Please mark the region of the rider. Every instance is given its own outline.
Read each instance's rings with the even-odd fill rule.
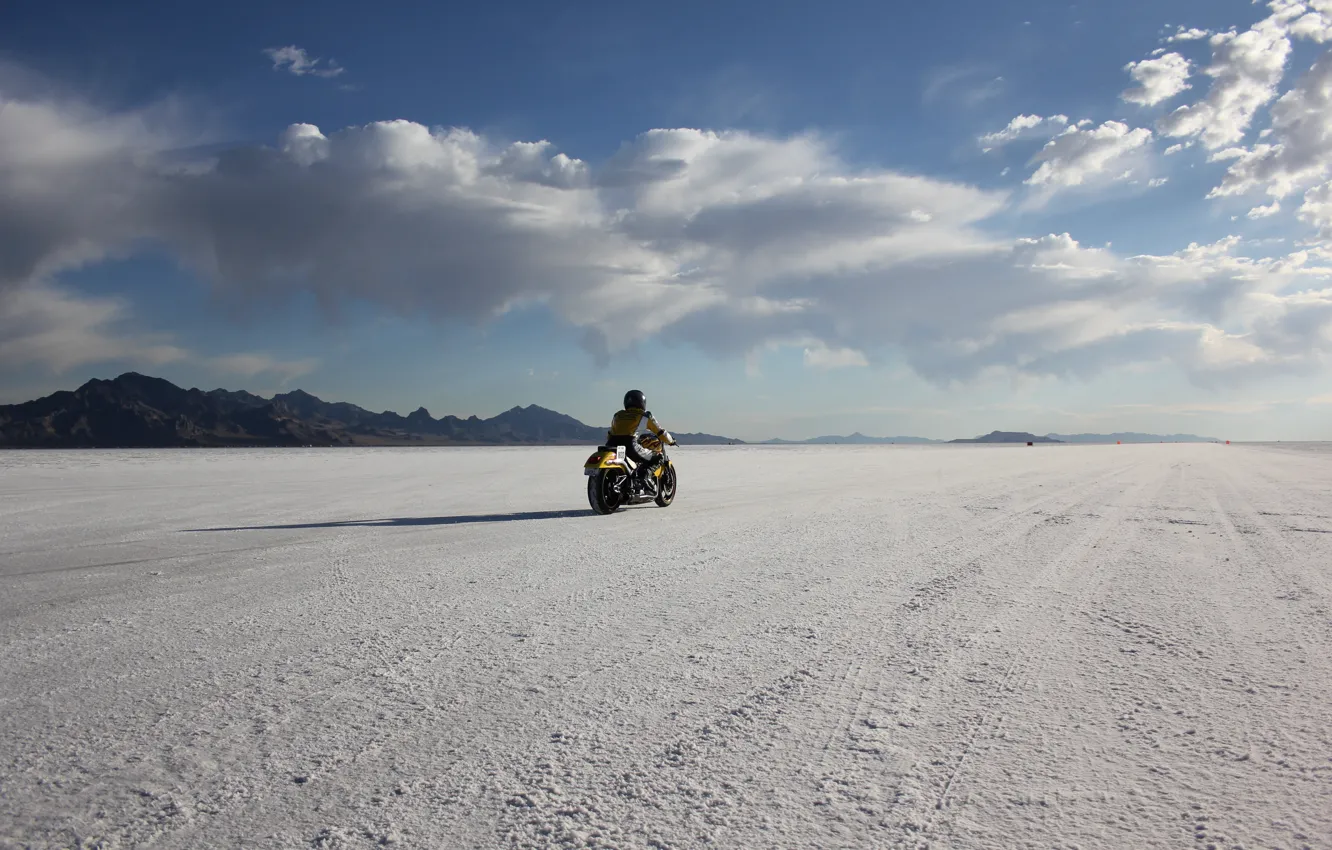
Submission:
[[[623,401],[624,409],[614,414],[608,434],[608,446],[626,446],[626,452],[637,464],[635,475],[643,482],[660,461],[662,456],[658,451],[645,454],[635,438],[641,423],[645,420],[650,431],[669,445],[676,445],[674,438],[659,425],[651,413],[646,410],[646,401],[644,393],[639,390],[632,390],[625,394]]]

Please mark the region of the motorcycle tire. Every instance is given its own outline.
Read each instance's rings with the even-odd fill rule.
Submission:
[[[625,475],[622,471],[614,470],[602,470],[588,477],[588,483],[587,487],[589,504],[594,512],[600,515],[608,515],[617,511],[624,505],[626,498],[620,487],[620,479]]]
[[[657,482],[657,492],[654,500],[659,507],[668,507],[675,498],[677,486],[677,478],[674,466],[668,463]]]

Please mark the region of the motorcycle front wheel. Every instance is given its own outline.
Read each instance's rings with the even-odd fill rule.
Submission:
[[[677,481],[676,472],[674,466],[668,463],[657,482],[657,493],[655,499],[656,504],[661,507],[667,507],[672,503],[676,495]]]
[[[621,487],[625,474],[622,470],[601,470],[588,477],[587,487],[589,504],[594,512],[601,515],[608,515],[622,508],[626,498]]]

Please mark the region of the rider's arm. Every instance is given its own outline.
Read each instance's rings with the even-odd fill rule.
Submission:
[[[647,421],[647,427],[656,435],[674,446],[675,441],[659,424],[651,413],[648,412],[644,414]]]

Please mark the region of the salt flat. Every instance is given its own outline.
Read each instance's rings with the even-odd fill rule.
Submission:
[[[586,508],[581,448],[0,453],[0,845],[23,847],[353,847],[391,843],[415,847],[1308,847],[1332,845],[1332,453],[1282,446],[679,448],[679,500],[598,518]]]

